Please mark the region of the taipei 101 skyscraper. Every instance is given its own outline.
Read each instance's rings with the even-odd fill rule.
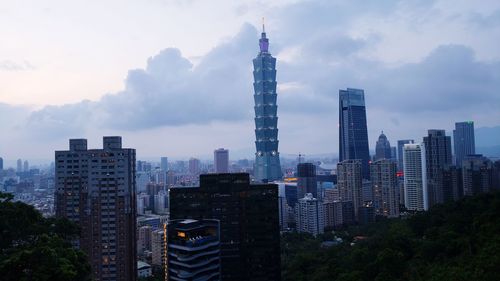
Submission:
[[[254,82],[254,100],[255,104],[254,108],[255,112],[256,157],[254,169],[254,175],[256,180],[266,182],[281,179],[282,175],[278,149],[278,130],[277,125],[278,121],[277,112],[277,96],[276,89],[277,85],[276,78],[276,58],[272,57],[268,49],[269,43],[263,24],[263,30],[259,41],[260,51],[256,58],[253,60],[254,72],[253,70]]]

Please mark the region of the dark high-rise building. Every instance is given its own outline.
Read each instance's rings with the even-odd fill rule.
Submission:
[[[271,181],[280,179],[282,175],[278,149],[278,129],[276,81],[276,59],[268,52],[269,43],[264,28],[259,41],[260,52],[253,61],[254,91],[255,113],[256,157],[254,169],[254,176],[257,181]]]
[[[466,122],[459,122],[455,123],[455,129],[453,132],[454,145],[454,149],[456,161],[456,167],[462,167],[462,161],[469,155],[475,155],[475,145],[474,126],[474,122],[470,121]]]
[[[444,194],[442,175],[444,169],[452,165],[451,138],[445,135],[445,130],[433,130],[428,130],[428,136],[424,137],[425,150],[426,154],[426,162],[428,186],[428,193],[429,207],[433,206],[434,204],[443,203],[445,198],[453,197],[449,194]]]
[[[0,157],[0,171],[4,169],[4,166],[3,159],[4,158]]]
[[[444,201],[454,201],[458,200],[463,197],[463,188],[462,169],[455,166],[451,166],[449,167],[445,167],[442,172],[443,187]]]
[[[168,274],[169,280],[204,280],[211,281],[220,280],[220,232],[218,220],[198,220],[187,219],[183,220],[174,220],[169,222],[168,229]]]
[[[493,184],[494,180],[493,173],[494,169],[493,164],[489,159],[480,155],[470,155],[464,158],[462,167],[463,187],[463,192],[465,196],[470,196],[492,191],[494,190]]]
[[[103,137],[103,149],[87,149],[87,139],[70,139],[70,150],[55,152],[55,186],[56,216],[67,218],[81,226],[81,237],[75,244],[86,253],[91,267],[93,280],[100,281],[127,281],[136,280],[137,273],[136,252],[136,216],[135,149],[122,148],[121,137]]]
[[[228,173],[229,171],[229,150],[223,148],[219,148],[219,149],[214,150],[214,167],[215,173]]]
[[[389,161],[392,157],[392,149],[388,140],[386,136],[382,131],[376,143],[376,151],[374,159],[376,162],[376,160],[385,159],[389,159]]]
[[[360,159],[362,166],[362,178],[369,180],[369,163],[370,159],[367,126],[366,111],[364,95],[364,91],[360,89],[355,89],[347,88],[347,90],[339,90],[339,162],[352,159]]]
[[[404,151],[403,153],[403,148],[405,144],[409,144],[414,142],[414,140],[398,140],[397,145],[397,153],[398,167],[398,171],[403,171],[404,167],[403,166],[403,157]]]
[[[280,280],[280,250],[278,198],[278,187],[274,184],[261,184],[251,185],[249,175],[244,173],[235,173],[231,174],[209,174],[200,176],[200,187],[175,187],[170,190],[170,219],[215,219],[220,221],[221,263],[221,280]]]
[[[304,198],[305,194],[310,193],[312,194],[314,198],[318,198],[317,186],[316,175],[316,166],[312,163],[299,163],[297,166],[297,188],[298,196],[297,194],[298,199]]]

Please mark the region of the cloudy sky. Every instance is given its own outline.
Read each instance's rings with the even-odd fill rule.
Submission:
[[[230,148],[234,157],[251,156],[254,149],[252,71],[251,60],[257,55],[261,18],[265,17],[271,52],[278,60],[278,90],[280,151],[285,154],[304,154],[334,153],[338,151],[338,90],[350,87],[365,89],[371,149],[382,129],[392,143],[401,138],[421,139],[429,128],[452,129],[455,121],[474,120],[477,127],[500,126],[500,2],[495,0],[462,1],[456,0],[382,0],[378,1],[346,0],[235,1],[229,0],[143,0],[73,1],[59,0],[39,1],[1,1],[0,10],[0,155],[7,159],[51,159],[55,149],[66,149],[68,138],[88,137],[90,147],[101,147],[101,135],[123,135],[125,146],[136,148],[139,158],[167,155],[174,158],[207,157],[218,147]]]

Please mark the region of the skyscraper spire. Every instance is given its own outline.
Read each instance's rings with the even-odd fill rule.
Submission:
[[[264,20],[264,16],[262,19],[262,30],[261,37],[259,41],[260,51],[262,53],[266,53],[268,52],[269,42],[268,38],[266,36]]]

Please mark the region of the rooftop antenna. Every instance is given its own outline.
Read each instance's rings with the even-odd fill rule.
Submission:
[[[262,32],[265,33],[265,19],[266,18],[262,17]]]

